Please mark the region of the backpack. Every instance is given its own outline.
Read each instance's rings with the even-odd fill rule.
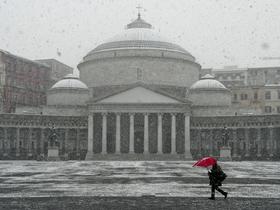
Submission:
[[[220,171],[218,178],[218,180],[222,182],[223,181],[226,179],[227,175],[222,171]]]

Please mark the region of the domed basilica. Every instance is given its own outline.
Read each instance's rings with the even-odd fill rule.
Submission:
[[[127,25],[123,33],[119,34],[99,45],[88,53],[78,65],[80,73],[80,78],[70,75],[66,76],[51,87],[47,93],[47,105],[43,107],[42,115],[22,116],[19,120],[21,127],[15,137],[16,147],[15,155],[35,158],[39,155],[45,156],[47,152],[47,143],[50,132],[50,124],[54,126],[58,134],[59,148],[59,156],[68,159],[76,159],[97,160],[101,159],[142,160],[158,160],[191,159],[209,155],[219,157],[222,146],[228,146],[233,159],[242,159],[273,158],[279,156],[277,149],[279,143],[276,137],[280,131],[276,127],[275,119],[268,119],[264,116],[236,116],[232,103],[231,91],[209,74],[199,79],[201,67],[187,50],[158,35],[150,24],[143,20],[138,13],[138,18]],[[12,124],[13,120],[10,116],[6,116],[8,122]],[[20,146],[26,150],[20,151]],[[225,133],[228,139],[224,139]],[[266,139],[265,143],[260,139]]]
[[[228,114],[228,108],[231,103],[230,91],[210,75],[199,81],[199,71],[201,67],[190,53],[178,45],[161,37],[153,30],[152,25],[143,20],[138,13],[138,18],[127,26],[124,32],[115,36],[89,52],[78,66],[81,81],[68,75],[62,80],[58,82],[49,90],[45,114],[68,115],[88,115],[88,148],[86,159],[92,159],[96,156],[108,154],[124,154],[128,157],[137,156],[141,158],[140,154],[149,158],[157,158],[161,156],[183,158],[191,158],[190,147],[190,115],[207,116]]]

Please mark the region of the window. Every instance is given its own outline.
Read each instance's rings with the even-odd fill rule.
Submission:
[[[268,83],[268,72],[266,71],[264,71],[265,81],[265,83]]]
[[[137,68],[137,80],[142,80],[142,70],[139,68]]]
[[[277,109],[277,113],[280,113],[280,106],[278,106]]]
[[[272,110],[271,106],[265,106],[265,113],[271,113],[272,111]]]
[[[253,76],[257,76],[258,72],[257,71],[253,71],[252,74]]]
[[[244,93],[242,93],[241,96],[241,100],[247,100],[248,99],[248,95]]]
[[[278,89],[278,99],[280,99],[280,91]]]
[[[266,91],[265,94],[265,99],[271,99],[271,92],[270,91]]]
[[[237,94],[234,94],[234,100],[237,100]]]
[[[254,94],[254,100],[257,100],[258,98],[258,93],[256,91]]]

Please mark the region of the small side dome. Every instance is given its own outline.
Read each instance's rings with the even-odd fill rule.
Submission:
[[[206,109],[210,110],[210,107],[229,107],[231,104],[231,94],[230,90],[225,87],[222,83],[214,79],[215,78],[211,75],[207,74],[198,81],[194,83],[191,87],[189,91],[189,98],[192,102],[194,107],[209,107]]]
[[[211,74],[207,74],[201,78],[202,79],[193,84],[190,88],[192,90],[224,90],[228,90],[222,83],[216,80],[215,80],[214,76],[210,75]]]
[[[70,74],[64,77],[64,78],[53,85],[52,88],[47,91],[47,105],[59,105],[74,106],[78,106],[76,105],[82,106],[86,105],[86,102],[89,98],[89,90],[87,86],[82,82],[80,81],[78,77],[73,75],[74,74]]]
[[[80,81],[78,77],[72,74],[68,74],[61,80],[54,84],[51,88],[52,89],[88,89],[87,85],[81,81]]]

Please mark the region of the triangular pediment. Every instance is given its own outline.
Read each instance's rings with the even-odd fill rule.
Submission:
[[[144,87],[138,86],[115,94],[96,101],[96,103],[136,103],[141,104],[141,103],[145,104],[150,103],[169,103],[167,104],[173,103],[175,104],[182,103],[182,101],[178,100],[173,97],[168,96],[164,94],[154,91]]]

